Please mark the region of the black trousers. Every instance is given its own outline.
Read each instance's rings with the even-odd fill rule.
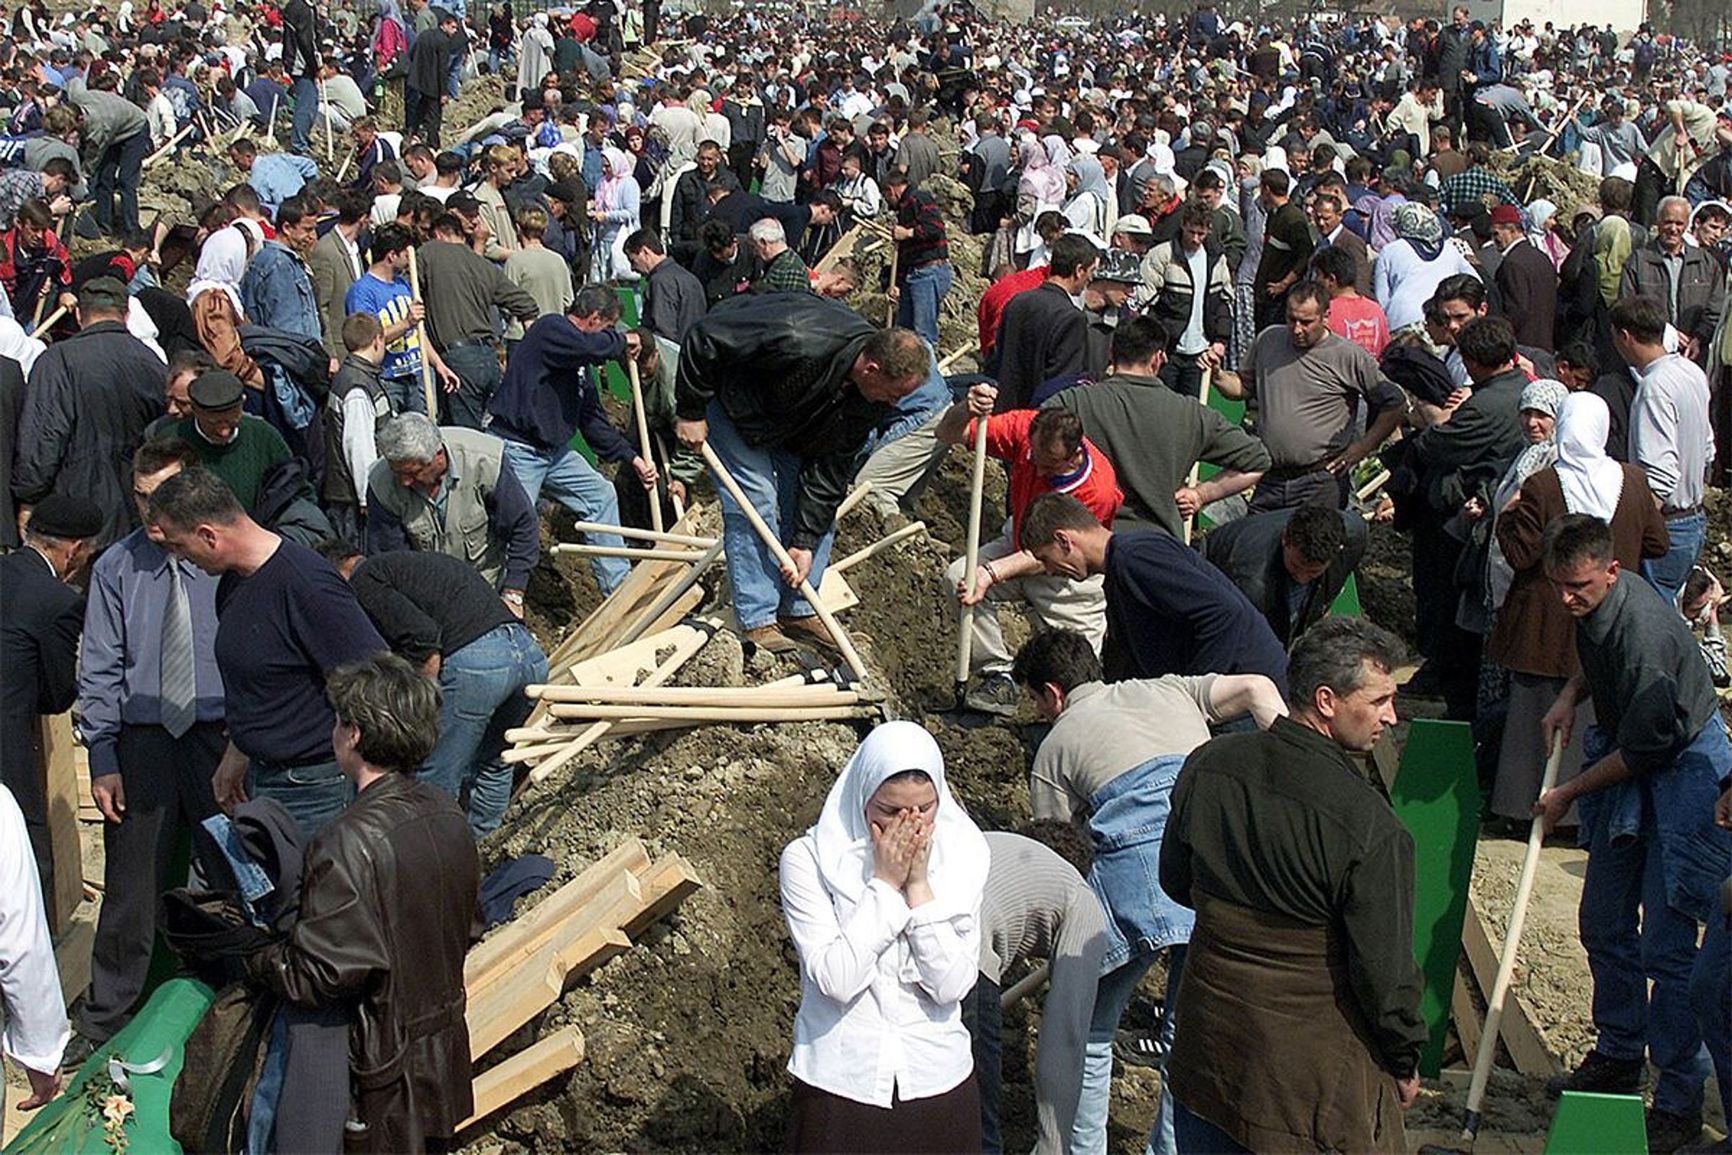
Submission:
[[[93,1041],[106,1041],[127,1024],[147,980],[155,941],[158,901],[163,892],[182,881],[168,877],[183,832],[192,832],[195,857],[209,862],[218,852],[198,823],[218,811],[210,781],[225,748],[224,727],[219,723],[199,723],[177,740],[159,726],[124,726],[118,737],[118,755],[126,808],[121,823],[104,822],[105,889],[93,951],[91,983],[79,1014],[78,1031]]]

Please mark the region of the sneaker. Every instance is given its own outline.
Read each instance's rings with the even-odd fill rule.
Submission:
[[[1113,1045],[1113,1055],[1120,1061],[1128,1065],[1157,1069],[1163,1065],[1168,1051],[1155,1030],[1134,1030],[1124,1029],[1116,1033]]]
[[[795,643],[775,624],[745,630],[741,636],[744,642],[773,654],[783,654],[792,652],[797,648]]]
[[[1671,1155],[1686,1144],[1694,1142],[1700,1138],[1703,1128],[1703,1118],[1699,1112],[1692,1115],[1681,1115],[1651,1107],[1647,1112],[1645,1122],[1649,1155]]]
[[[1611,1094],[1641,1094],[1645,1074],[1645,1062],[1641,1059],[1618,1059],[1606,1056],[1596,1050],[1590,1050],[1575,1071],[1548,1080],[1546,1087],[1547,1097],[1556,1098],[1565,1090]]]
[[[835,639],[821,619],[814,615],[803,617],[786,617],[778,619],[778,626],[793,642],[810,641],[833,650],[838,648]]]
[[[1021,704],[1021,694],[1011,678],[1004,674],[989,674],[980,678],[966,695],[964,701],[968,708],[978,712],[1007,717],[1016,716]]]

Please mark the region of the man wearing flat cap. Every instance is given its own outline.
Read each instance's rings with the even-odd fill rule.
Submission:
[[[1496,308],[1510,321],[1519,345],[1536,347],[1549,352],[1555,352],[1554,327],[1557,302],[1558,276],[1550,258],[1528,240],[1520,209],[1513,205],[1500,204],[1491,211],[1492,236],[1502,255],[1494,279]]]
[[[125,534],[137,523],[130,487],[130,457],[143,440],[145,427],[163,412],[166,364],[126,329],[128,299],[125,287],[111,276],[90,279],[78,292],[78,332],[55,342],[35,363],[27,383],[19,428],[18,449],[10,480],[14,498],[20,506],[32,506],[55,494],[85,498],[96,505],[104,519],[91,549],[99,550]]]
[[[226,370],[216,369],[203,373],[192,381],[188,390],[193,414],[163,431],[163,436],[179,438],[195,448],[200,464],[227,483],[244,509],[254,508],[262,482],[268,472],[291,457],[291,452],[281,434],[264,419],[243,412],[244,385],[238,377]]]
[[[80,571],[108,521],[102,509],[84,497],[51,494],[36,505],[23,532],[23,548],[0,557],[0,719],[0,781],[11,790],[22,810],[45,896],[55,893],[39,717],[68,711],[76,696],[75,666],[82,619],[82,598],[67,583]]]

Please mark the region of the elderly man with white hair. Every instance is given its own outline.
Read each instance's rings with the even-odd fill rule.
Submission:
[[[789,246],[783,225],[775,218],[763,218],[751,225],[748,231],[748,237],[764,269],[753,289],[759,292],[811,292],[808,269],[803,260]]]
[[[1667,322],[1680,333],[1682,353],[1691,360],[1702,364],[1726,305],[1726,278],[1716,258],[1706,249],[1685,243],[1692,208],[1687,199],[1678,195],[1661,198],[1649,241],[1629,255],[1619,285],[1619,297],[1643,296],[1663,303]]]

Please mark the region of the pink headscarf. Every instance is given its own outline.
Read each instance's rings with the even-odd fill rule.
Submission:
[[[1029,137],[1022,142],[1018,153],[1024,167],[1018,183],[1018,197],[1032,197],[1039,205],[1057,208],[1065,199],[1066,189],[1062,167],[1050,161],[1046,148],[1039,140]]]

